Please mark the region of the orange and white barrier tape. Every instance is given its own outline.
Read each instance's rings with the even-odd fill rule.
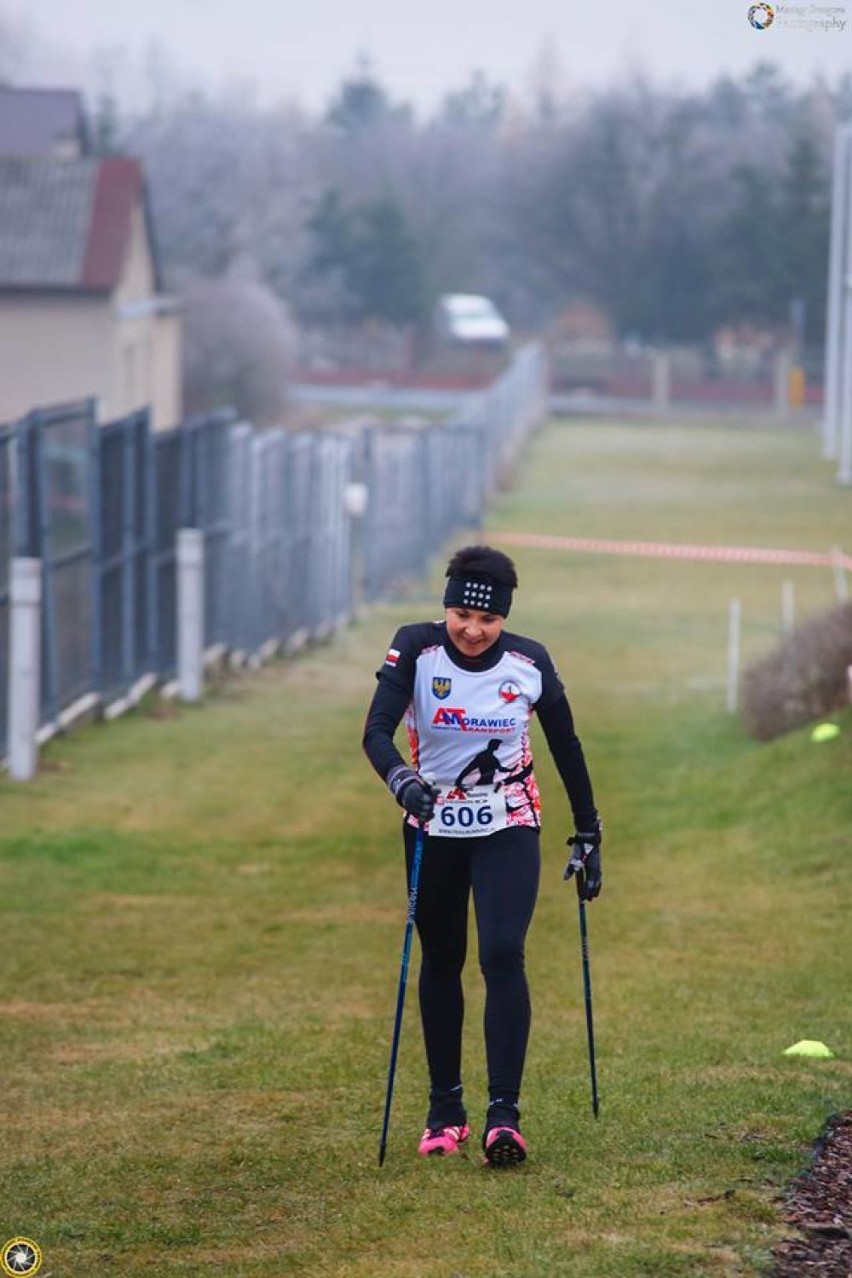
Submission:
[[[829,553],[753,547],[691,545],[687,544],[623,541],[526,533],[494,533],[491,538],[501,544],[580,552],[679,559],[706,562],[727,562],[780,565],[800,565],[839,568],[852,571],[852,557],[841,553]]]

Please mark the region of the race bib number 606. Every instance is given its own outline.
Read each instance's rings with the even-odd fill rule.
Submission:
[[[496,792],[490,787],[475,787],[460,796],[458,790],[451,791],[445,796],[440,796],[436,805],[435,815],[430,823],[429,832],[437,837],[474,837],[486,835],[505,827],[507,820],[505,795],[501,792]]]

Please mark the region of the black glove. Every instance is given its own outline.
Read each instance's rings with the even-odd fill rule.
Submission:
[[[567,845],[572,848],[571,856],[564,872],[564,879],[568,880],[577,874],[578,890],[581,900],[588,901],[595,899],[600,893],[602,885],[601,853],[602,823],[598,820],[594,829],[590,831],[577,833],[567,840]]]
[[[409,813],[419,821],[425,823],[434,816],[435,802],[439,792],[415,771],[403,765],[399,765],[390,772],[387,779],[387,785],[398,803]]]

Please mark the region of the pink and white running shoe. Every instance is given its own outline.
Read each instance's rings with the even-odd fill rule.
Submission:
[[[526,1144],[519,1130],[509,1125],[502,1125],[491,1128],[484,1137],[483,1146],[486,1164],[496,1169],[509,1167],[519,1164],[525,1160],[527,1155]]]
[[[423,1156],[452,1154],[459,1151],[459,1146],[466,1142],[470,1134],[470,1127],[466,1123],[462,1125],[450,1125],[434,1128],[427,1127],[424,1131],[418,1149],[418,1153]]]

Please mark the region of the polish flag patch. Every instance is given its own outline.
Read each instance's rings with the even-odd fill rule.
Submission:
[[[397,666],[400,656],[400,651],[394,648],[390,648],[387,653],[384,664],[388,665],[395,668]]]

